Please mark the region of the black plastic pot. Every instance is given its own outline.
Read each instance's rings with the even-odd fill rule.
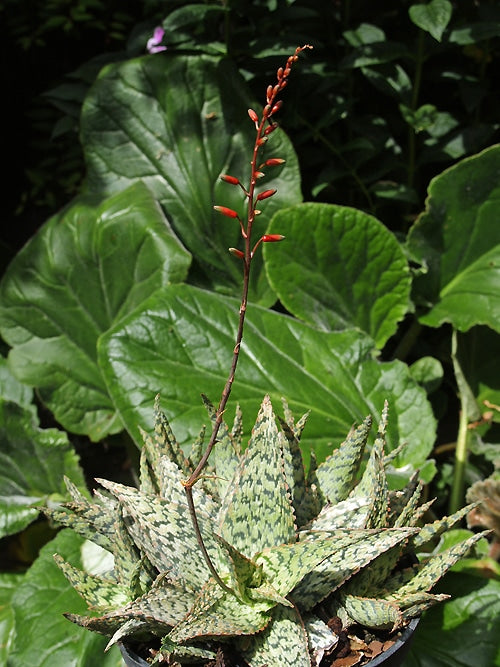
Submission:
[[[391,647],[366,664],[366,667],[400,667],[409,651],[413,635],[420,619],[413,619]],[[125,645],[120,644],[120,649],[124,660],[127,667],[149,667],[147,662],[136,654]]]
[[[413,636],[420,619],[416,618],[411,621],[407,627],[396,640],[393,646],[379,655],[367,664],[366,667],[376,667],[380,666],[387,667],[400,667],[402,664],[410,649]]]

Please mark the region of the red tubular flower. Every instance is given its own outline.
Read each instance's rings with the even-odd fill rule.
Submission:
[[[242,251],[236,248],[231,247],[228,249],[231,254],[241,259],[243,259],[245,255],[244,254]]]
[[[256,199],[259,201],[266,199],[272,196],[276,193],[277,189],[268,189],[258,194]]]
[[[261,241],[264,242],[277,242],[282,241],[285,237],[285,236],[278,234],[266,234],[261,237]]]
[[[239,217],[237,212],[232,209],[229,208],[224,206],[219,206],[215,205],[217,206],[213,206],[214,210],[215,210],[223,215],[227,217],[233,218],[237,218]]]
[[[239,185],[240,183],[239,179],[233,176],[225,174],[224,174],[220,176],[221,180],[233,185]]]

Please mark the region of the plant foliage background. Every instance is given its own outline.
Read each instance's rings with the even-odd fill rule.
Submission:
[[[3,356],[0,368],[0,524],[2,543],[0,663],[65,666],[121,663],[117,652],[102,653],[105,641],[68,623],[60,614],[84,608],[51,559],[54,552],[98,570],[99,556],[66,530],[55,534],[36,508],[65,500],[64,474],[85,494],[94,476],[130,481],[137,459],[138,428],[152,426],[154,396],[158,391],[178,438],[192,443],[206,417],[199,396],[201,390],[216,401],[225,379],[237,317],[240,266],[225,249],[237,243],[238,230],[212,212],[214,202],[241,208],[243,199],[218,179],[223,172],[246,178],[252,133],[245,109],[260,102],[277,66],[301,43],[315,45],[293,74],[279,122],[284,130],[272,134],[267,155],[287,158],[264,184],[279,191],[262,206],[261,229],[287,235],[284,243],[265,247],[254,274],[249,322],[234,396],[250,419],[267,392],[277,406],[284,394],[294,412],[312,411],[303,442],[319,459],[368,413],[377,415],[388,398],[391,412],[388,445],[407,442],[390,475],[394,488],[419,467],[438,515],[462,504],[467,487],[496,475],[499,457],[500,385],[500,183],[499,108],[500,10],[496,2],[387,2],[371,6],[349,0],[272,0],[189,3],[182,2],[104,3],[79,0],[27,4],[7,0],[2,6],[3,60],[9,118],[4,128],[8,186],[4,190],[0,316]],[[431,667],[444,664],[499,665],[499,567],[482,542],[477,556],[444,580],[443,590],[455,589],[455,598],[423,618],[407,665]],[[156,25],[164,25],[166,52],[147,56],[144,46]]]

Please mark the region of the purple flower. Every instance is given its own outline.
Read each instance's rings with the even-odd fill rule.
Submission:
[[[146,49],[150,54],[154,54],[166,50],[168,47],[160,45],[165,32],[161,26],[157,26],[154,30],[153,36],[147,41]]]

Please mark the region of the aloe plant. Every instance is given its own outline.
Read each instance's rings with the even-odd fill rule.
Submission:
[[[193,491],[201,534],[224,588],[212,576],[199,549],[181,482],[196,468],[203,434],[186,459],[157,403],[155,435],[144,434],[139,489],[99,479],[106,493],[96,492],[92,502],[83,497],[69,480],[67,484],[74,501],[49,512],[51,517],[108,550],[115,560],[112,569],[104,576],[85,574],[56,556],[60,568],[97,616],[68,615],[69,619],[89,629],[112,636],[109,642],[162,638],[153,665],[164,659],[190,662],[214,657],[219,646],[230,646],[252,666],[282,666],[294,655],[293,666],[308,666],[327,649],[333,651],[339,638],[327,621],[339,616],[345,629],[357,623],[368,628],[396,630],[447,596],[428,592],[443,575],[481,537],[480,533],[428,559],[401,567],[405,554],[412,554],[458,522],[472,507],[465,508],[452,516],[418,527],[427,505],[418,508],[422,487],[415,476],[405,490],[389,491],[385,471],[393,456],[384,454],[387,408],[383,413],[377,436],[363,473],[359,473],[372,420],[368,416],[320,466],[311,465],[306,475],[299,444],[307,416],[295,422],[286,405],[278,426],[269,397],[264,399],[248,445],[242,454],[240,413],[230,430],[224,423],[203,478]],[[215,408],[205,399],[210,415],[215,420]]]
[[[99,576],[80,571],[56,555],[58,565],[92,611],[90,616],[67,614],[69,620],[110,637],[109,646],[121,641],[146,643],[153,649],[152,664],[205,662],[227,655],[252,667],[319,666],[324,655],[333,656],[352,626],[394,632],[447,596],[429,592],[443,574],[481,538],[477,534],[443,552],[414,561],[419,549],[457,523],[473,506],[430,524],[421,525],[429,503],[419,507],[422,486],[416,473],[404,491],[389,490],[386,473],[398,450],[385,454],[388,406],[382,412],[375,441],[366,461],[364,457],[372,419],[368,416],[325,461],[318,465],[312,457],[307,473],[301,453],[301,439],[308,414],[296,421],[284,400],[282,418],[275,415],[269,396],[264,398],[247,447],[242,441],[242,415],[238,408],[231,429],[223,419],[237,368],[244,327],[252,260],[261,244],[283,241],[282,234],[265,234],[252,242],[252,230],[261,205],[275,194],[275,189],[257,190],[262,170],[281,166],[284,161],[276,156],[262,160],[260,153],[277,124],[273,120],[282,103],[277,98],[287,84],[292,65],[305,47],[299,47],[277,74],[277,83],[267,88],[266,103],[260,115],[250,108],[248,114],[257,129],[248,186],[230,174],[220,176],[229,185],[241,188],[246,204],[246,214],[219,204],[214,210],[239,223],[244,249],[230,248],[230,252],[243,263],[243,285],[238,330],[228,377],[217,407],[203,397],[213,427],[205,447],[205,427],[186,457],[156,399],[154,434],[143,433],[139,488],[97,479],[103,489],[89,502],[68,479],[67,486],[73,502],[45,511],[51,518],[97,544],[112,556],[108,572]]]

